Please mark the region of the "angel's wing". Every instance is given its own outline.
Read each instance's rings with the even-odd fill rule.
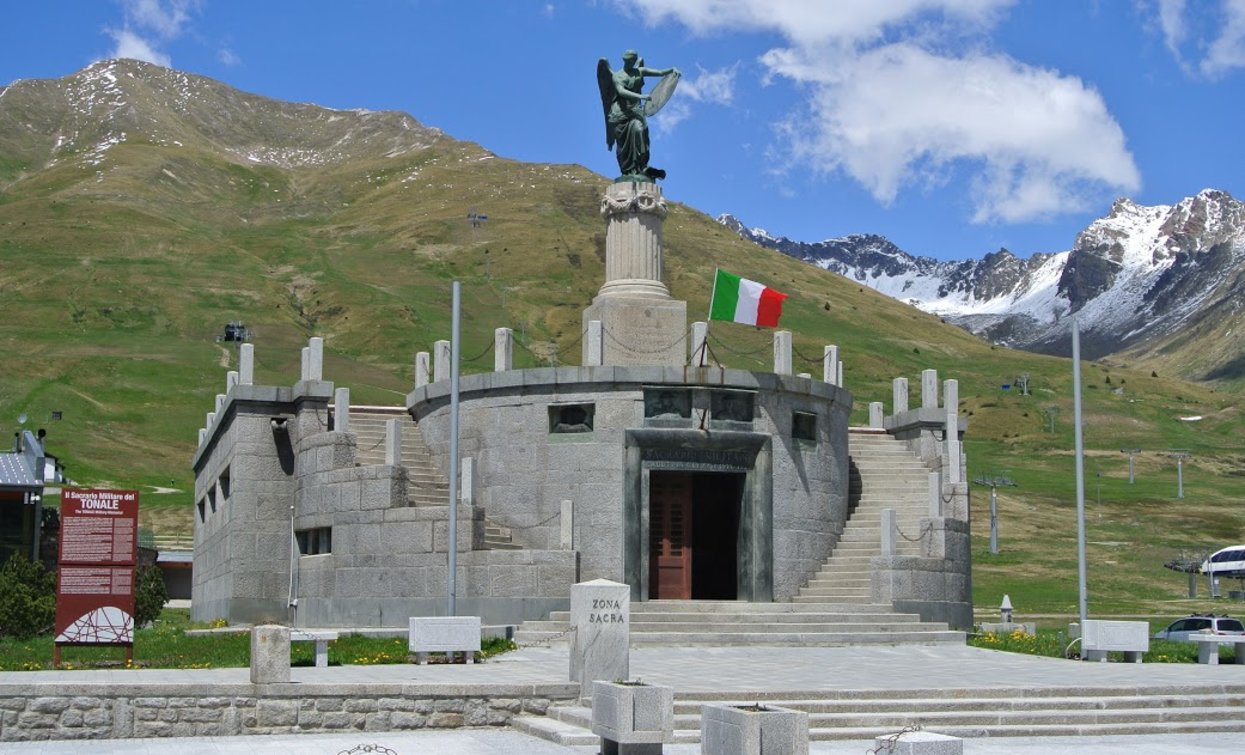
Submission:
[[[612,149],[614,145],[613,132],[608,123],[608,118],[612,103],[616,95],[614,88],[613,75],[606,58],[599,58],[596,72],[605,121],[605,126],[607,149]]]

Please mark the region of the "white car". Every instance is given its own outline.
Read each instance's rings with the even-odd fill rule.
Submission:
[[[1197,633],[1245,637],[1245,627],[1240,620],[1226,616],[1218,616],[1211,614],[1194,614],[1174,622],[1165,629],[1155,634],[1153,638],[1177,641],[1190,641],[1192,635]]]

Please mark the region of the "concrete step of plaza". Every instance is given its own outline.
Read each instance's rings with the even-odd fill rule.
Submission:
[[[736,705],[766,704],[808,712],[811,741],[864,740],[895,733],[907,727],[918,727],[924,731],[966,738],[992,737],[1079,736],[1245,731],[1245,685],[1208,684],[1203,687],[1167,686],[1112,688],[991,688],[967,690],[844,690],[809,692],[765,692],[675,693],[673,744],[698,744],[703,707],[706,703]],[[513,720],[511,726],[535,736],[567,746],[596,745],[600,741],[591,731],[591,708],[580,705],[551,706],[544,716],[525,715]]]
[[[867,592],[847,596],[844,601],[761,603],[730,601],[652,601],[631,604],[630,638],[632,646],[824,646],[964,643],[964,632],[950,631],[945,623],[922,622],[916,614],[898,614],[889,607],[870,603]],[[570,619],[569,612],[557,610],[545,621],[526,621],[518,627],[514,638],[520,645],[546,642],[557,638],[565,642]]]

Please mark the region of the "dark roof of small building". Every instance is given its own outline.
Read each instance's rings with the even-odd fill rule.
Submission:
[[[21,453],[0,453],[0,487],[41,488],[43,483],[36,479],[25,458]]]

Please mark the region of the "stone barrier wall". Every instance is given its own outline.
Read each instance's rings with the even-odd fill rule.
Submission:
[[[0,742],[39,740],[65,740],[320,733],[356,730],[374,732],[469,727],[504,726],[521,713],[543,714],[552,702],[578,698],[578,684],[492,685],[308,684],[291,685],[207,684],[120,684],[0,684]]]

